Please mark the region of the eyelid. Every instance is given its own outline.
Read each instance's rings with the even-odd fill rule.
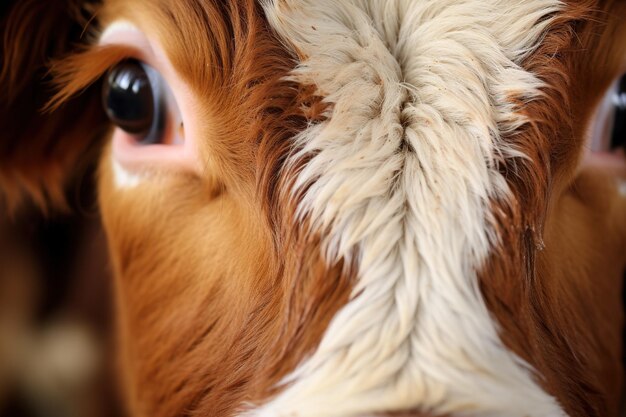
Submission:
[[[119,39],[118,34],[125,34],[133,32],[139,35],[143,35],[143,33],[139,30],[137,26],[126,20],[117,20],[107,26],[101,34],[99,43],[102,44],[115,43],[115,38]]]
[[[125,21],[116,21],[107,27],[101,35],[98,44],[102,46],[113,45],[123,46],[132,48],[135,53],[127,58],[133,58],[146,63],[162,73],[162,59],[158,58],[152,45],[146,36],[135,26],[129,22]]]
[[[598,105],[591,122],[590,137],[589,147],[591,151],[596,152],[607,151],[610,145],[610,133],[613,121],[614,113],[614,109],[613,96],[618,87],[619,79],[617,79],[605,93],[602,99]]]

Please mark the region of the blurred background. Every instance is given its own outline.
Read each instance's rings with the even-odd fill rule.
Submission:
[[[104,237],[99,221],[91,180],[82,180],[70,201],[70,209],[63,213],[54,213],[44,216],[36,207],[25,207],[13,215],[0,217],[0,417],[102,417],[122,415],[116,392],[115,365],[113,357],[111,280]]]
[[[80,7],[83,0],[0,0],[0,191],[0,336],[0,417],[94,417],[123,416],[117,394],[116,366],[113,357],[111,276],[94,191],[94,167],[99,151],[101,132],[92,128],[105,117],[100,107],[100,85],[95,85],[81,97],[52,113],[43,113],[42,109],[52,94],[50,68],[51,60],[65,55],[87,39],[86,32],[94,10]],[[51,200],[46,215],[31,202],[38,198],[25,198],[26,192],[40,196],[39,202]],[[2,193],[8,193],[8,201],[22,201],[8,207]],[[52,191],[51,184],[63,185],[67,195],[58,189]],[[46,194],[38,193],[38,188],[46,188]],[[27,164],[28,175],[20,171]],[[74,178],[69,178],[65,171],[71,171]]]

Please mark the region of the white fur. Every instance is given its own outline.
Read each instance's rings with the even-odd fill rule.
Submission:
[[[297,190],[310,185],[299,206],[299,216],[311,216],[314,228],[328,238],[324,241],[328,263],[358,256],[358,280],[351,301],[336,314],[316,351],[285,379],[285,390],[267,403],[242,412],[247,417],[341,417],[373,415],[378,412],[413,409],[467,416],[565,416],[555,399],[541,389],[528,366],[504,346],[479,290],[476,272],[498,240],[489,210],[493,198],[510,198],[510,189],[496,168],[500,160],[525,157],[501,141],[502,134],[513,132],[526,122],[506,98],[523,91],[531,101],[543,84],[519,65],[536,47],[551,20],[542,19],[562,7],[557,0],[268,0],[265,6],[270,23],[283,38],[306,58],[292,76],[298,82],[315,85],[333,106],[328,121],[311,127],[296,138],[302,149],[291,161],[310,153],[315,155],[298,175]]]
[[[139,185],[142,181],[142,177],[125,169],[115,158],[111,158],[112,168],[114,176],[115,183],[118,188],[123,189],[128,189],[133,188]]]
[[[121,33],[126,34],[130,33],[141,34],[141,31],[132,23],[126,20],[116,20],[107,26],[103,31],[100,36],[99,44],[106,44],[110,42],[110,39],[115,38]]]

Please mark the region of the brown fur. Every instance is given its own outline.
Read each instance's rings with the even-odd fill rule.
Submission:
[[[173,64],[196,91],[207,91],[201,96],[207,120],[206,137],[201,146],[211,172],[205,177],[179,176],[158,179],[142,188],[140,196],[116,191],[111,181],[107,156],[103,160],[100,198],[117,277],[122,358],[133,415],[168,416],[174,415],[229,416],[245,402],[261,402],[274,392],[277,385],[318,343],[327,324],[339,307],[345,304],[351,288],[353,267],[341,264],[328,267],[320,255],[319,239],[309,233],[305,226],[293,228],[293,203],[278,192],[292,179],[281,169],[293,135],[318,119],[323,108],[307,89],[282,79],[296,64],[266,27],[259,6],[249,0],[224,4],[217,2],[165,2],[140,15],[167,33],[176,33],[174,27],[188,28],[165,42]],[[110,2],[102,13],[125,16],[124,5]],[[210,28],[205,39],[196,39],[199,28]],[[180,45],[193,45],[199,50],[180,49]],[[175,196],[177,201],[167,201],[163,196]],[[134,3],[132,12],[143,10]]]
[[[587,1],[570,1],[566,12],[558,20],[538,51],[524,65],[538,74],[548,85],[541,100],[528,105],[523,109],[533,122],[524,131],[512,138],[532,158],[529,164],[502,166],[516,197],[512,205],[494,202],[498,230],[502,237],[501,250],[494,253],[481,272],[481,287],[490,308],[502,326],[502,338],[507,345],[536,369],[539,382],[557,398],[571,416],[617,416],[622,379],[621,360],[621,333],[622,329],[621,278],[626,262],[626,204],[618,195],[613,178],[605,174],[588,170],[580,174],[575,171],[583,151],[585,129],[599,100],[611,81],[626,69],[618,60],[626,56],[626,7],[623,2],[607,1],[597,4]]]
[[[101,204],[116,273],[121,366],[127,400],[133,415],[231,415],[245,401],[261,402],[274,392],[280,380],[316,346],[331,317],[347,300],[353,278],[353,266],[340,264],[328,267],[320,255],[318,238],[310,235],[305,225],[293,230],[293,202],[276,192],[293,180],[281,169],[293,135],[320,118],[324,107],[310,89],[282,79],[296,63],[269,31],[257,2],[244,0],[227,3],[165,1],[128,3],[111,1],[97,11],[100,21],[133,16],[135,21],[169,35],[161,40],[179,74],[202,96],[206,119],[216,123],[206,127],[208,140],[203,141],[201,151],[212,170],[203,177],[172,176],[142,190],[141,196],[115,193],[106,163],[101,170]],[[99,85],[92,85],[105,70],[135,52],[130,48],[96,47],[57,62],[51,68],[62,88],[48,103],[50,121],[56,113],[76,118],[66,103],[82,92],[80,101],[99,104]],[[60,191],[60,181],[42,186],[43,192]],[[62,143],[80,151],[78,138]],[[164,201],[163,195],[176,195],[177,201]],[[187,254],[184,260],[175,255],[181,251]],[[155,215],[146,225],[148,211]],[[33,179],[44,176],[38,172],[32,172]],[[52,154],[48,163],[59,163]],[[24,162],[17,165],[26,172]],[[81,125],[76,131],[89,130]],[[69,161],[73,154],[63,155]]]

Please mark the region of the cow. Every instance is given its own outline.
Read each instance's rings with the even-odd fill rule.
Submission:
[[[626,165],[623,152],[609,146],[623,140],[626,57],[626,2],[616,0],[79,0],[11,2],[2,6],[2,112],[0,118],[0,189],[6,211],[32,200],[47,211],[64,205],[64,188],[86,161],[98,160],[98,199],[114,277],[120,387],[131,417],[206,416],[268,417],[475,416],[618,416],[622,384],[623,275],[626,265]]]

